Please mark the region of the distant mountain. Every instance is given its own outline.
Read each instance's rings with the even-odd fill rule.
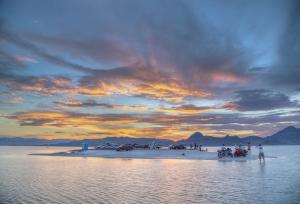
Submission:
[[[10,138],[12,137],[3,137],[1,138],[0,139],[0,145],[15,146],[43,146],[59,144],[63,144],[71,141],[72,140],[58,139],[54,139],[50,140],[44,139],[30,138],[16,137]]]
[[[290,126],[276,133],[271,136],[265,138],[264,143],[264,144],[275,145],[293,145],[300,144],[300,128],[296,128],[292,126]]]
[[[252,145],[256,145],[263,142],[264,139],[260,137],[255,136],[251,136],[244,138],[242,138],[235,136],[215,137],[211,136],[204,136],[202,137],[197,139],[194,137],[190,137],[187,139],[178,141],[177,143],[182,144],[188,144],[186,145],[193,144],[200,144],[206,146],[219,146],[223,144],[227,145],[225,146],[234,145],[240,145],[238,144],[246,145],[249,141]]]
[[[216,137],[210,136],[204,136],[201,132],[196,132],[186,139],[180,140],[175,142],[167,139],[145,138],[116,137],[110,137],[99,139],[70,140],[62,140],[58,139],[48,140],[44,139],[28,138],[16,137],[12,138],[8,137],[0,138],[0,145],[17,146],[81,146],[83,142],[88,142],[90,147],[97,146],[107,143],[124,144],[150,144],[153,142],[160,145],[167,146],[174,144],[183,144],[187,145],[194,144],[200,144],[204,146],[219,146],[223,144],[228,145],[242,144],[244,145],[249,142],[253,145],[257,145],[261,143],[267,145],[300,145],[300,128],[296,128],[292,126],[290,126],[270,136],[264,138],[255,136],[250,136],[242,138],[235,136]]]
[[[61,146],[81,146],[83,142],[87,142],[89,145],[90,146],[98,146],[102,144],[108,143],[121,144],[137,144],[141,145],[146,144],[150,144],[153,142],[156,144],[166,146],[170,145],[174,143],[172,140],[165,139],[147,138],[140,138],[120,137],[106,137],[108,138],[98,139],[88,139],[73,141],[69,141],[71,142],[61,144]],[[55,145],[58,146],[56,145],[60,146],[60,144]]]
[[[189,138],[182,140],[176,142],[179,144],[184,144],[188,145],[193,144],[200,144],[206,146],[219,146],[223,144],[227,145],[242,144],[246,144],[250,141],[253,145],[254,144],[258,143],[259,140],[262,140],[262,138],[254,136],[249,137],[245,138],[242,138],[235,136],[216,137],[210,136],[204,136],[199,132],[195,132]]]
[[[176,142],[179,144],[184,144],[188,145],[193,144],[199,144],[207,146],[219,146],[223,144],[228,145],[241,144],[245,145],[249,142],[253,145],[263,144],[268,145],[300,145],[300,128],[296,128],[292,126],[290,126],[270,136],[264,138],[255,136],[250,136],[242,138],[235,136],[216,137],[208,136],[203,136],[200,132],[196,132],[192,134],[189,138],[182,140]]]
[[[12,146],[72,146],[76,147],[81,146],[83,142],[87,142],[90,146],[98,146],[102,144],[108,143],[123,144],[134,144],[134,143],[142,145],[143,144],[150,144],[153,142],[156,144],[166,146],[170,145],[174,143],[172,140],[165,139],[145,138],[141,138],[119,137],[111,137],[100,139],[95,139],[73,140],[62,140],[58,139],[50,140],[43,139],[29,138],[16,137],[12,138],[8,137],[3,137],[5,138],[0,138],[0,145],[5,146],[3,145]]]

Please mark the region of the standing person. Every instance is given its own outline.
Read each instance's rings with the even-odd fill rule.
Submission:
[[[221,150],[225,151],[226,149],[225,144],[223,144]]]
[[[202,151],[202,145],[199,145],[199,151]]]
[[[252,143],[248,142],[248,149],[247,147],[248,151],[251,151],[251,144]]]
[[[258,147],[259,149],[259,156],[258,156],[261,163],[261,160],[262,158],[265,163],[265,159],[262,145],[260,143]]]

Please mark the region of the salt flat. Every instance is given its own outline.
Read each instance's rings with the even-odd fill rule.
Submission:
[[[126,151],[104,150],[98,150],[76,151],[60,152],[56,153],[38,154],[32,154],[35,155],[60,156],[81,157],[91,157],[114,158],[126,158],[149,159],[176,159],[199,160],[217,160],[230,161],[234,160],[235,161],[254,160],[258,159],[257,155],[250,153],[247,157],[233,158],[225,158],[219,159],[216,152],[202,152],[195,150],[168,150],[164,149],[158,150],[141,150],[136,150]]]

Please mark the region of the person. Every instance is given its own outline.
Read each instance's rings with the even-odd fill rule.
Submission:
[[[241,156],[241,150],[240,146],[236,146],[235,149],[234,156],[237,157]]]
[[[265,160],[264,155],[263,148],[261,144],[260,143],[258,148],[259,150],[259,156],[258,156],[260,161],[260,163],[262,158],[264,162]]]
[[[248,151],[251,151],[251,144],[252,143],[248,142],[248,149],[247,147]]]
[[[199,145],[199,151],[202,151],[202,145]]]
[[[225,144],[223,144],[221,150],[225,151],[226,149]]]

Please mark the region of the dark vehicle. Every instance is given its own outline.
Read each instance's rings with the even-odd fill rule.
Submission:
[[[120,151],[129,151],[134,149],[134,146],[129,144],[123,144],[125,145],[121,145],[115,150]]]
[[[218,158],[229,157],[231,157],[232,159],[233,155],[231,148],[225,148],[227,149],[218,150]]]
[[[116,150],[119,146],[115,144],[107,143],[106,144],[98,146],[94,149],[98,150]]]
[[[168,148],[172,150],[182,150],[187,148],[183,145],[172,145]]]
[[[146,144],[147,145],[142,145],[134,144],[133,147],[137,149],[150,149],[150,145]]]

